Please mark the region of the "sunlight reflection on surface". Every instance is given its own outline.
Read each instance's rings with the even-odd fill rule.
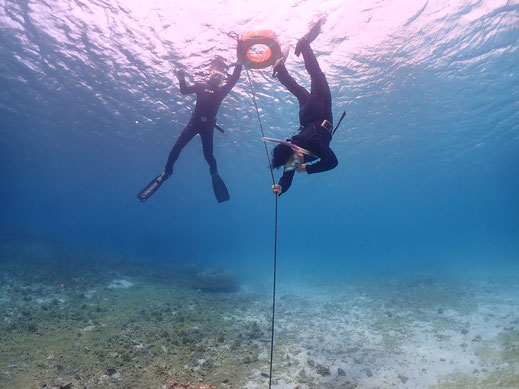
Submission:
[[[415,130],[423,117],[435,117],[441,111],[446,123],[432,121],[420,134],[434,133],[436,148],[441,153],[458,153],[445,146],[450,138],[449,126],[471,134],[464,148],[476,151],[475,145],[485,144],[490,133],[483,128],[473,134],[479,123],[471,124],[472,110],[481,108],[464,106],[461,102],[490,88],[498,93],[517,77],[512,69],[500,73],[484,71],[492,68],[493,61],[517,52],[517,13],[508,1],[442,0],[341,1],[258,1],[224,0],[210,3],[185,0],[169,1],[106,0],[50,2],[30,0],[26,2],[9,1],[0,10],[0,18],[14,59],[6,65],[6,74],[19,74],[24,83],[36,74],[44,87],[52,91],[89,92],[94,97],[81,102],[93,112],[98,110],[97,103],[124,123],[133,123],[136,115],[144,125],[130,133],[121,128],[114,131],[130,138],[147,136],[146,131],[178,105],[179,111],[187,115],[192,101],[179,96],[173,72],[176,67],[186,68],[190,82],[206,77],[212,57],[221,56],[228,63],[236,61],[236,41],[228,36],[230,30],[240,34],[259,29],[272,29],[291,51],[286,63],[298,82],[308,86],[308,78],[301,59],[293,55],[293,49],[312,21],[325,13],[327,20],[313,46],[332,89],[335,115],[347,106],[349,132],[341,131],[337,147],[352,141],[359,154],[388,148],[400,139],[418,139]],[[267,69],[251,73],[264,111],[275,132],[296,124],[285,113],[294,103]],[[222,106],[243,103],[242,113],[250,108],[247,85],[239,82]],[[513,110],[509,103],[497,104],[493,112]],[[222,117],[232,123],[232,115],[222,108]],[[463,93],[453,85],[455,81],[464,81]],[[175,116],[172,121],[182,124],[186,118]],[[489,81],[489,87],[480,86],[481,79]],[[228,142],[248,142],[238,137]],[[24,107],[20,106],[12,110],[24,113]],[[355,130],[370,127],[370,132]],[[395,124],[405,119],[405,126]],[[57,107],[61,97],[56,93]],[[462,115],[468,118],[456,123]]]

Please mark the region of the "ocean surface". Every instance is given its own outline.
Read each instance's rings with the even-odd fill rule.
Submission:
[[[311,86],[302,58],[294,55],[295,44],[317,18],[327,16],[321,32],[312,45],[330,85],[335,124],[344,110],[347,115],[330,143],[340,163],[334,170],[314,175],[296,174],[292,187],[278,201],[277,288],[278,298],[272,387],[280,389],[341,388],[519,388],[519,0],[365,0],[282,1],[94,0],[0,0],[0,210],[0,388],[167,388],[204,387],[254,389],[268,387],[273,272],[275,204],[270,173],[251,91],[253,85],[265,136],[286,139],[298,128],[298,102],[272,75],[271,69],[245,71],[220,107],[217,121],[226,131],[214,133],[214,149],[219,171],[229,190],[231,201],[217,203],[198,135],[183,150],[171,176],[147,202],[141,203],[135,195],[163,169],[170,149],[191,116],[196,97],[181,94],[173,70],[184,67],[189,84],[206,78],[216,57],[229,64],[236,61],[236,42],[231,35],[269,28],[290,51],[285,65],[301,85]]]

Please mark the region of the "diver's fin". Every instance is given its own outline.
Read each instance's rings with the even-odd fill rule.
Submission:
[[[301,51],[300,46],[301,42],[306,42],[309,44],[314,40],[316,39],[319,34],[321,30],[321,25],[326,21],[326,17],[322,16],[316,21],[312,24],[309,30],[298,42],[295,49],[295,55],[299,57]]]
[[[143,189],[137,194],[137,196],[141,202],[144,202],[150,198],[159,188],[162,184],[169,176],[165,173],[161,173],[160,175],[155,178]]]
[[[213,188],[216,198],[219,203],[226,201],[230,199],[230,196],[227,189],[225,184],[219,175],[217,173],[212,175],[212,182]]]

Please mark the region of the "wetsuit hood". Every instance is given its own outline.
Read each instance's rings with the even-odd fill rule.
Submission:
[[[278,168],[286,164],[291,159],[294,152],[291,147],[285,144],[279,144],[273,149],[272,154],[272,164],[274,168]]]
[[[210,86],[216,89],[220,86],[223,82],[224,77],[222,73],[216,71],[212,71],[207,82]]]

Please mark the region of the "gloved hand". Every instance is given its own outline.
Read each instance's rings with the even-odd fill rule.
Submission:
[[[176,68],[178,69],[175,69],[175,74],[178,79],[184,79],[185,77],[185,73],[184,69],[180,68]]]

